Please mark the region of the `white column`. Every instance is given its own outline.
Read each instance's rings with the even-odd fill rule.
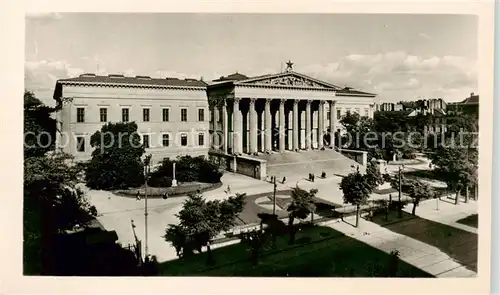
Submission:
[[[251,100],[250,98],[249,109],[249,113],[250,143],[250,148],[249,153],[252,154],[257,153],[258,146],[256,145],[258,144],[257,131],[258,126],[256,109],[255,110],[255,105],[256,99],[252,98]]]
[[[234,98],[233,103],[233,154],[240,155],[242,152],[242,137],[243,133],[242,118],[242,114],[239,107],[240,99],[241,98]]]
[[[222,120],[223,138],[221,143],[223,147],[223,151],[227,154],[228,150],[228,115],[227,104],[225,100],[224,100],[221,107],[222,116]]]
[[[282,99],[280,100],[279,109],[279,152],[282,153],[285,151],[285,111],[284,109],[286,100]]]
[[[260,128],[260,136],[259,134],[261,141],[260,152],[265,152],[265,116],[265,112],[264,110],[259,114],[260,118],[261,125]]]
[[[318,149],[319,149],[323,148],[324,144],[323,138],[324,132],[324,101],[320,101],[319,103],[318,110],[318,137],[317,135],[318,141]]]
[[[294,151],[298,151],[299,149],[299,124],[298,119],[299,115],[298,104],[299,101],[298,100],[294,100],[293,103],[293,149]]]
[[[333,148],[334,148],[335,144],[335,140],[336,122],[336,106],[335,108],[336,102],[334,101],[330,101],[330,147]]]
[[[271,109],[270,107],[271,101],[270,99],[266,99],[265,104],[265,111],[264,109],[265,117],[265,151],[268,152],[272,152],[272,129],[271,131],[272,125]]]
[[[311,148],[311,134],[311,115],[312,117],[311,108],[311,100],[307,100],[306,102],[306,106],[305,117],[306,123],[305,136],[306,150],[310,150]]]

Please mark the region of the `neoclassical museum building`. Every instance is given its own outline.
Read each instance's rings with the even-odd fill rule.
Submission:
[[[373,117],[375,95],[346,87],[340,87],[293,71],[292,63],[288,61],[286,70],[281,73],[250,77],[237,73],[207,83],[198,79],[154,78],[146,76],[127,77],[120,75],[98,76],[94,74],[84,74],[79,77],[57,80],[53,97],[60,107],[57,113],[58,134],[55,147],[74,156],[76,160],[88,160],[91,156],[90,136],[108,122],[136,122],[147,153],[153,154],[153,162],[157,162],[166,157],[174,157],[181,154],[206,155],[213,152],[230,157],[254,157],[265,154],[328,148],[335,133],[341,130],[339,119],[348,112],[355,112],[363,116]]]
[[[358,91],[348,87],[341,87],[294,72],[289,64],[287,71],[282,73],[266,75],[255,77],[248,77],[237,73],[226,77],[222,77],[207,87],[207,92],[210,109],[213,113],[210,130],[219,135],[213,137],[212,147],[221,150],[225,153],[240,155],[244,153],[254,155],[260,152],[264,153],[320,149],[333,142],[329,138],[334,138],[334,134],[341,130],[340,118],[348,112],[355,112],[363,116],[373,118],[375,94]]]

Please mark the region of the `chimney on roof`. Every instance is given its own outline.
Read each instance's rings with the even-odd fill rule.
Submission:
[[[96,77],[96,74],[92,73],[85,73],[83,74],[82,74],[78,77]]]
[[[470,95],[471,97],[474,96],[474,92],[471,92]]]

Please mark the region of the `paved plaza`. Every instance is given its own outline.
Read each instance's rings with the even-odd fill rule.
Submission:
[[[401,259],[438,277],[469,277],[477,275],[474,271],[468,269],[438,248],[369,221],[361,219],[359,229],[349,224],[354,222],[354,216],[346,218],[344,222],[338,220],[328,221],[325,225],[388,253],[393,250],[398,250],[401,255]],[[99,213],[98,221],[107,229],[116,231],[122,244],[126,245],[135,242],[131,223],[132,219],[137,237],[143,241],[145,235],[144,200],[121,197],[106,191],[87,191],[91,203],[95,205]],[[273,186],[270,182],[258,180],[234,173],[226,172],[222,178],[223,186],[203,194],[207,200],[223,199],[236,193],[246,193],[248,197],[247,204],[238,221],[238,226],[258,221],[257,213],[261,212],[272,213],[272,203],[269,198],[272,194]],[[178,223],[175,215],[179,212],[186,197],[173,197],[166,200],[156,198],[148,200],[148,252],[156,256],[160,262],[177,258],[175,250],[162,237],[168,224]],[[422,218],[458,228],[473,234],[477,234],[477,229],[455,221],[477,212],[477,202],[471,200],[468,204],[453,205],[451,201],[444,199],[440,201],[430,200],[422,202],[417,209],[417,215]],[[307,190],[314,188],[318,189],[317,199],[337,204],[343,204],[342,193],[338,186],[342,177],[335,175],[329,175],[325,179],[317,178],[314,183],[299,175],[294,179],[289,179],[284,183],[277,183],[278,198],[286,199],[295,185]],[[286,218],[287,214],[284,209],[277,206],[277,213],[281,218]],[[413,169],[428,169],[428,163],[413,165]],[[372,199],[388,198],[388,194],[372,194]],[[407,213],[411,212],[411,204],[404,209]],[[395,165],[387,165],[394,171]],[[226,193],[229,186],[231,193]],[[321,217],[316,214],[315,218]]]

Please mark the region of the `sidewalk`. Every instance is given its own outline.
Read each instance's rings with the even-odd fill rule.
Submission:
[[[400,254],[400,259],[437,277],[473,277],[477,275],[475,272],[467,269],[437,248],[421,242],[412,238],[398,234],[369,221],[360,218],[359,229],[345,222],[339,221],[333,221],[326,224],[325,225],[385,252],[389,253],[394,250],[398,250]],[[352,224],[355,222],[355,216],[346,218],[346,221]]]
[[[462,201],[457,205],[452,204],[453,200],[443,198],[440,202],[435,199],[423,201],[416,209],[416,215],[423,218],[455,227],[476,234],[477,234],[479,229],[455,222],[470,215],[477,213],[477,201],[471,200],[467,203],[463,203]],[[406,212],[411,213],[413,205],[410,205],[403,209]]]

